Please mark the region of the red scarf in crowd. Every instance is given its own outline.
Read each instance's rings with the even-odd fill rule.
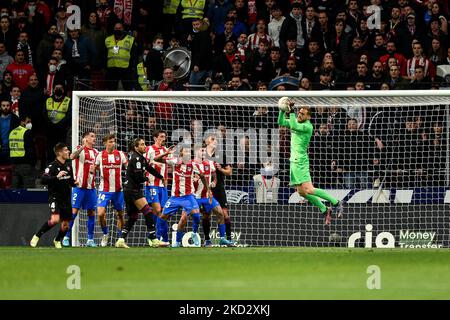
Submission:
[[[133,1],[131,0],[115,0],[114,5],[114,11],[119,19],[123,20],[126,25],[131,25]]]

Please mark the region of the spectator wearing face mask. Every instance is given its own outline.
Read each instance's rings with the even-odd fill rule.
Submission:
[[[34,1],[32,0],[25,4],[24,8],[25,16],[19,19],[17,26],[20,32],[27,32],[29,37],[29,43],[33,49],[36,49],[43,36],[42,30],[46,30],[51,20],[52,14],[50,9],[47,4],[43,1]]]
[[[149,52],[145,61],[144,65],[147,70],[147,77],[150,82],[155,81],[161,81],[163,78],[163,71],[164,67],[163,63],[164,45],[164,40],[161,35],[156,35],[153,40],[152,47]]]
[[[10,15],[9,8],[5,7],[2,7],[0,10],[0,17],[9,17]]]
[[[41,18],[42,20],[43,25],[48,25],[51,21],[52,16],[52,12],[50,8],[46,2],[45,1],[37,0],[30,0],[25,4],[24,9],[28,14],[28,20],[32,23],[37,19],[38,19],[40,23]],[[43,30],[41,29],[36,29],[39,30]]]
[[[48,96],[51,96],[53,92],[55,85],[59,83],[63,83],[66,84],[66,80],[63,72],[59,71],[57,67],[58,61],[56,57],[51,57],[48,62],[48,68],[46,72],[42,78],[41,77],[40,81],[43,85],[45,94]]]
[[[63,81],[60,82],[67,86],[68,87],[66,87],[68,91],[72,91],[69,89],[73,88],[73,78],[70,72],[70,70],[64,53],[62,49],[54,49],[49,56],[49,57],[56,58],[57,62],[57,72],[62,75],[62,77]]]

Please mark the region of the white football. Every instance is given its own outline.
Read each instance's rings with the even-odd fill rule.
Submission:
[[[288,97],[283,97],[279,99],[278,104],[278,108],[282,111],[287,112],[289,110],[290,102],[291,104],[291,99]]]

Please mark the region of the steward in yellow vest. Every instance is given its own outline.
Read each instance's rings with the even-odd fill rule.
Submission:
[[[46,100],[44,114],[47,142],[47,159],[50,160],[54,154],[53,147],[59,142],[66,142],[71,122],[71,99],[66,96],[64,86],[59,83],[54,86],[53,95]]]
[[[11,131],[9,138],[9,145],[11,162],[14,166],[12,184],[13,188],[33,188],[35,185],[35,168],[36,158],[34,148],[33,136],[31,130],[32,127],[31,120],[28,116],[21,116],[20,125]]]
[[[127,35],[116,39],[116,35],[111,35],[105,39],[105,43],[107,51],[107,67],[110,68],[116,67],[125,69],[129,67],[130,62],[131,58],[131,52],[133,47],[134,41],[134,37]]]
[[[9,143],[10,155],[11,159],[24,158],[26,153],[25,148],[25,134],[28,129],[24,127],[21,122],[21,125],[12,130],[9,136]]]
[[[52,124],[57,124],[66,118],[68,111],[69,113],[71,99],[68,97],[63,97],[62,101],[57,101],[54,96],[50,97],[46,100],[46,107],[47,117]]]
[[[206,0],[181,0],[181,5],[183,9],[182,12],[182,20],[189,19],[202,19],[204,15],[204,10],[206,2]]]
[[[136,66],[135,61],[136,54],[134,37],[124,32],[124,28],[122,23],[119,22],[114,25],[114,34],[105,39],[105,43],[107,55],[107,73],[106,78],[109,90],[117,90],[118,81],[122,81],[122,85],[125,90],[131,90],[133,86],[132,79],[135,72],[132,72]]]
[[[177,9],[179,5],[181,0],[164,0],[163,14],[168,15],[174,15],[177,13]]]
[[[138,86],[138,90],[147,91],[149,91],[150,84],[148,79],[147,76],[147,69],[144,65],[144,62],[140,62],[137,66],[137,74]]]

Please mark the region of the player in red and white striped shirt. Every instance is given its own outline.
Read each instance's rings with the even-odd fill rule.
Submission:
[[[98,199],[98,217],[101,228],[103,232],[103,236],[101,242],[101,247],[106,247],[108,242],[109,234],[106,218],[106,209],[110,201],[111,201],[117,214],[118,238],[122,238],[122,229],[124,225],[124,196],[122,190],[122,168],[126,166],[128,162],[125,154],[115,148],[116,144],[116,139],[114,134],[108,134],[102,139],[106,149],[99,153],[95,160],[95,167],[93,170],[99,169],[100,175],[100,183]]]
[[[166,203],[168,198],[168,194],[166,184],[168,173],[168,166],[164,163],[160,163],[154,160],[157,157],[162,158],[168,155],[168,150],[165,146],[167,135],[165,131],[161,130],[158,130],[153,133],[154,144],[147,147],[145,154],[146,159],[155,170],[165,178],[163,180],[159,179],[147,172],[146,173],[148,180],[145,185],[145,196],[148,202],[152,207],[154,222],[158,227],[158,219],[162,211],[162,209]],[[166,232],[163,238],[163,242],[168,242],[168,236]],[[158,228],[155,236],[159,239],[160,236]],[[160,223],[166,223],[166,221]]]
[[[79,181],[79,186],[72,189],[72,219],[69,225],[69,229],[62,242],[63,246],[69,246],[69,242],[74,219],[76,218],[79,210],[83,209],[87,210],[88,218],[87,222],[88,238],[86,245],[89,247],[96,247],[94,240],[95,216],[96,204],[97,200],[95,188],[95,171],[92,170],[98,152],[94,147],[96,139],[96,134],[92,131],[88,131],[83,134],[83,143],[81,146],[77,146],[75,151],[71,154],[72,164],[75,176],[75,180]]]
[[[187,220],[187,216],[192,216],[194,226],[197,225],[197,229],[200,222],[200,216],[198,204],[194,196],[194,183],[195,175],[199,176],[203,183],[208,189],[207,194],[212,197],[212,193],[209,189],[209,185],[206,180],[205,177],[196,164],[191,159],[191,148],[181,148],[178,157],[174,157],[164,160],[160,158],[155,158],[155,161],[161,162],[165,162],[173,167],[172,195],[167,202],[160,217],[163,220],[167,221],[171,215],[177,212],[180,207],[183,211],[182,216],[178,225],[177,238],[177,242],[171,245],[175,247],[181,246],[181,240],[184,234],[184,230]],[[159,232],[163,235],[163,233],[168,231],[159,223]],[[172,157],[173,150],[172,148],[168,151]]]
[[[182,159],[177,159],[178,161],[172,164],[170,159],[168,163],[173,165],[173,182],[171,194],[176,197],[193,196],[195,191],[194,184],[194,174],[200,174],[199,168],[194,163],[191,159],[186,163],[181,160]]]
[[[195,153],[194,163],[204,175],[207,183],[207,186],[200,179],[194,180],[195,194],[199,208],[203,207],[203,219],[210,219],[210,214],[213,213],[216,215],[220,237],[219,245],[235,246],[231,241],[227,240],[225,235],[226,231],[224,221],[224,215],[221,207],[218,201],[212,196],[212,202],[209,198],[208,191],[216,186],[217,181],[215,164],[214,161],[206,159],[206,148],[202,145],[194,146],[194,155]],[[193,233],[198,233],[198,225],[196,230],[193,225]],[[192,237],[198,236],[197,234]]]

